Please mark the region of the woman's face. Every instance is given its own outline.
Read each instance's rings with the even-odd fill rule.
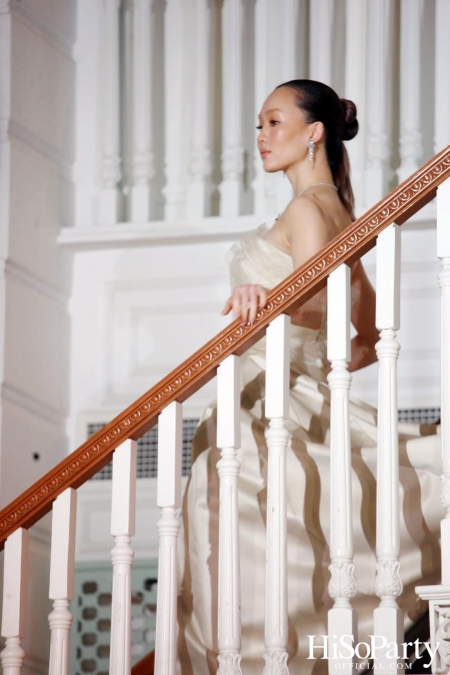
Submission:
[[[307,141],[312,135],[311,131],[312,125],[305,123],[304,114],[295,103],[295,93],[286,86],[276,90],[267,98],[262,107],[259,118],[259,127],[260,131],[257,140],[260,153],[262,158],[264,170],[268,172],[285,171],[294,164],[304,161],[307,155]]]

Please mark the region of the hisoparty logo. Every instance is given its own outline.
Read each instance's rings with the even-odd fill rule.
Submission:
[[[370,642],[359,642],[355,644],[353,635],[341,635],[338,641],[337,636],[332,635],[334,641],[330,642],[330,636],[326,635],[317,636],[308,634],[309,644],[309,652],[308,659],[351,659],[355,657],[365,661],[375,659],[374,669],[376,666],[376,659],[382,656],[388,659],[392,659],[392,669],[407,670],[412,664],[401,663],[401,659],[407,659],[408,646],[414,646],[415,659],[420,659],[429,655],[430,659],[428,663],[423,663],[424,667],[429,667],[434,659],[438,649],[439,643],[432,649],[429,643],[420,641],[399,643],[390,642],[382,635],[369,635]],[[343,670],[349,668],[357,669],[358,663],[344,661],[341,665]],[[366,664],[358,664],[366,668]]]

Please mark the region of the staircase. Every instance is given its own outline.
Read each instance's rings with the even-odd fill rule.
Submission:
[[[284,456],[288,435],[282,419],[286,416],[289,370],[287,340],[290,313],[325,286],[328,290],[328,357],[330,361],[332,478],[331,507],[331,566],[334,604],[328,619],[337,638],[353,632],[355,616],[351,601],[354,591],[351,537],[342,539],[351,511],[351,495],[341,477],[350,475],[348,432],[349,362],[349,265],[377,244],[377,327],[380,331],[379,368],[380,387],[391,394],[380,398],[378,464],[383,480],[377,480],[377,503],[385,506],[378,516],[380,529],[389,533],[389,547],[377,541],[377,561],[387,569],[388,591],[374,615],[376,633],[395,643],[403,641],[395,582],[399,548],[397,504],[398,473],[396,374],[397,351],[391,349],[398,323],[400,226],[437,195],[438,256],[443,263],[439,279],[442,313],[442,412],[443,504],[447,513],[442,522],[442,585],[417,589],[421,596],[430,602],[431,648],[438,646],[432,672],[450,672],[450,662],[445,649],[447,614],[450,610],[450,151],[449,145],[274,289],[253,325],[242,327],[237,319],[0,512],[0,544],[4,551],[4,588],[1,632],[7,643],[0,656],[5,675],[19,675],[25,655],[21,646],[27,609],[27,529],[53,510],[49,595],[54,605],[48,621],[51,633],[50,675],[67,675],[69,631],[72,619],[68,604],[73,597],[74,556],[77,489],[113,459],[111,530],[115,542],[112,550],[113,586],[110,673],[124,675],[131,670],[130,582],[133,553],[131,542],[134,531],[136,476],[136,441],[158,421],[159,442],[157,503],[162,512],[158,527],[160,541],[155,666],[156,675],[174,675],[176,660],[176,552],[181,500],[181,449],[182,403],[217,374],[218,422],[217,446],[222,449],[220,484],[229,488],[221,492],[219,547],[219,641],[221,672],[231,673],[239,668],[239,573],[237,520],[238,508],[236,450],[239,446],[239,357],[266,333],[267,339],[266,416],[270,419],[268,490],[272,500],[267,512],[268,532],[266,622],[275,612],[281,619],[276,633],[267,628],[266,662],[287,657],[286,506],[284,496]],[[376,667],[389,669],[391,661],[382,654]],[[347,588],[338,582],[342,569],[351,582]],[[341,659],[334,668],[349,667],[348,659]]]

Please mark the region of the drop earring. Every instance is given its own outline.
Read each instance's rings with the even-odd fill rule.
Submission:
[[[315,151],[315,142],[311,139],[310,138],[307,142],[308,152],[308,157],[309,163],[312,169],[314,167]]]

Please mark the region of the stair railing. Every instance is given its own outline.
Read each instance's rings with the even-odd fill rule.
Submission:
[[[289,315],[328,283],[328,359],[331,364],[329,383],[331,394],[331,556],[329,592],[335,603],[329,614],[329,633],[337,643],[344,634],[356,635],[356,615],[351,603],[355,590],[351,513],[349,421],[350,357],[350,265],[377,244],[377,300],[376,323],[381,335],[377,348],[379,363],[379,422],[377,503],[383,507],[377,510],[377,573],[374,587],[381,600],[374,616],[375,633],[399,644],[403,638],[402,615],[395,600],[401,591],[399,570],[396,360],[399,349],[395,334],[399,327],[399,226],[438,194],[438,255],[443,264],[440,280],[442,303],[442,405],[443,499],[448,513],[441,526],[444,575],[439,607],[450,606],[449,565],[450,455],[450,150],[448,146],[270,292],[266,306],[258,312],[255,324],[242,327],[237,319],[0,512],[0,547],[5,547],[2,633],[7,642],[0,656],[5,675],[20,675],[24,655],[21,644],[26,622],[28,528],[53,509],[50,576],[50,594],[55,606],[49,618],[51,634],[50,674],[68,674],[68,643],[71,620],[69,602],[73,595],[76,489],[113,459],[111,532],[114,538],[111,655],[110,672],[119,675],[130,673],[131,633],[131,538],[134,533],[136,471],[136,440],[158,422],[158,479],[157,502],[162,514],[157,527],[160,539],[155,664],[156,675],[174,675],[176,662],[176,551],[179,522],[177,511],[181,505],[181,456],[182,402],[218,373],[218,447],[222,450],[218,468],[221,490],[219,546],[219,675],[240,673],[240,602],[237,480],[240,466],[235,453],[239,446],[239,357],[267,332],[266,391],[265,412],[270,424],[266,433],[269,454],[265,647],[265,674],[276,672],[287,674],[287,604],[285,454],[289,435],[285,427],[289,386]],[[329,659],[330,672],[349,666],[352,658]],[[435,633],[449,620],[433,606]],[[378,649],[377,668],[392,668],[392,661]],[[437,664],[449,671],[444,652],[438,652]]]

